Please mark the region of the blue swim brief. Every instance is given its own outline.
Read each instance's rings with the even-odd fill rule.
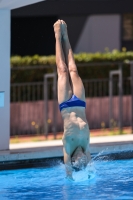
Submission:
[[[60,104],[59,107],[60,111],[65,108],[69,107],[73,107],[77,106],[82,107],[86,107],[86,102],[85,102],[81,100],[77,97],[75,95],[71,95],[73,96],[68,100]]]

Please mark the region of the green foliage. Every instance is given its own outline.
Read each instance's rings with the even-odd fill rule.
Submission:
[[[27,66],[42,65],[55,65],[55,57],[54,55],[48,56],[43,56],[36,55],[32,56],[23,56],[25,57],[17,56],[12,56],[10,62],[11,60],[11,67],[23,66]]]
[[[75,54],[74,56],[76,63],[84,63],[101,62],[116,62],[121,61],[128,62],[129,60],[133,60],[133,52],[130,51],[128,52],[124,50],[121,52],[117,50],[112,50],[114,51],[110,52],[106,49],[107,50],[103,53],[99,52],[95,53],[83,53]],[[17,56],[12,56],[11,59],[11,67],[22,66],[26,66],[43,65],[55,65],[55,56],[53,55],[47,56],[43,56],[35,55],[33,56],[23,56],[25,57]]]
[[[114,50],[111,52],[106,48],[104,53],[96,52],[98,53],[83,53],[75,54],[74,56],[76,64],[77,64],[79,73],[82,79],[91,79],[98,78],[96,79],[108,78],[109,76],[109,71],[111,70],[118,69],[118,65],[114,63],[117,62],[123,62],[123,76],[126,77],[130,75],[130,68],[129,64],[128,64],[130,60],[133,60],[133,52],[127,52],[125,48],[122,49],[123,51]],[[55,65],[55,55],[45,56],[33,55],[35,56],[23,56],[25,57],[17,56],[12,56],[11,59],[11,68],[15,68],[23,66],[25,66],[25,70],[12,70],[11,75],[11,83],[26,82],[43,81],[43,75],[46,73],[51,73],[53,72],[53,68]],[[39,67],[35,69],[26,70],[26,66],[37,66]],[[101,65],[106,62],[111,62],[111,65]],[[38,66],[49,66],[48,68],[41,68]],[[102,64],[98,66],[94,64],[98,62]],[[91,64],[92,62],[93,66],[89,65],[87,67],[87,64]]]

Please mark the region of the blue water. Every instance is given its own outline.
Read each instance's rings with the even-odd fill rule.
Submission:
[[[62,200],[121,200],[133,200],[133,159],[128,160],[114,161],[94,161],[87,169],[80,172],[75,172],[74,177],[75,181],[72,182],[65,179],[65,173],[64,164],[60,163],[49,168],[42,167],[38,168],[16,170],[0,171],[0,200]],[[87,178],[89,173],[89,179]]]

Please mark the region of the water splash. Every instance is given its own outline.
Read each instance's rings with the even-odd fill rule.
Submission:
[[[75,170],[73,173],[73,177],[76,182],[81,182],[89,180],[87,181],[89,181],[95,178],[96,174],[96,170],[93,163],[89,163],[86,168],[77,172]]]
[[[101,156],[105,154],[107,153],[108,149],[108,147],[104,149],[97,154],[95,154],[97,155],[92,158],[92,161],[97,160],[101,160],[100,156]],[[105,156],[106,156],[107,155],[105,155]]]

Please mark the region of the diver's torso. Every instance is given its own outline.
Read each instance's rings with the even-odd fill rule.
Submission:
[[[70,154],[72,154],[75,149],[79,146],[80,146],[85,150],[89,144],[89,129],[88,124],[86,118],[85,112],[85,108],[81,107],[68,107],[70,108],[63,109],[61,112],[64,122],[64,134],[62,140],[67,153]]]

